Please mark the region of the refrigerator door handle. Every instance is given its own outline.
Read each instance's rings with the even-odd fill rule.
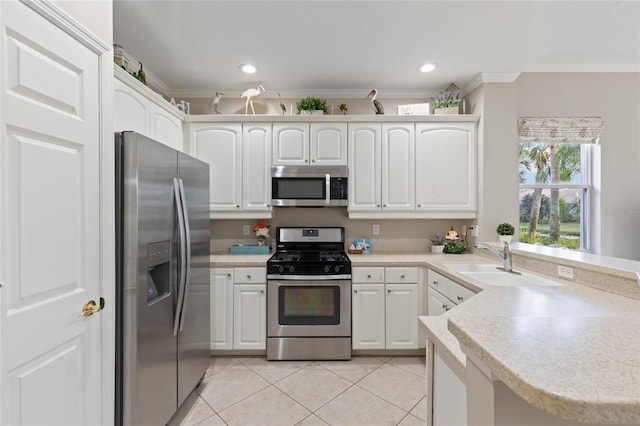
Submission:
[[[182,198],[180,192],[179,180],[174,177],[174,200],[178,219],[179,237],[179,263],[178,267],[179,271],[179,276],[177,286],[177,299],[174,317],[174,324],[173,335],[176,336],[179,330],[182,306],[185,295],[185,290],[184,292],[187,269],[185,266],[187,258],[186,255],[186,243],[184,221],[184,212],[182,204]]]
[[[186,254],[184,268],[185,266],[185,277],[183,289],[182,305],[180,309],[180,313],[179,328],[180,332],[183,331],[184,325],[184,319],[186,308],[187,297],[190,281],[191,257],[191,241],[189,217],[187,207],[187,202],[182,179],[179,179],[179,184],[183,213],[183,222],[185,234],[186,235],[185,242]]]

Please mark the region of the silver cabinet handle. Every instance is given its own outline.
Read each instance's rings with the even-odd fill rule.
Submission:
[[[417,207],[422,207],[422,204],[418,204]]]
[[[231,278],[231,274],[229,272],[227,275],[228,278]]]
[[[401,275],[401,279],[404,279],[405,277],[405,275]]]
[[[434,286],[437,287],[438,285],[438,281],[434,280],[432,281]]]
[[[355,290],[354,289],[354,293],[357,293],[359,291]]]
[[[247,279],[251,280],[249,279],[251,279],[251,275],[247,274],[246,278],[247,276]]]
[[[386,291],[389,293],[391,293],[391,290],[389,289]]]
[[[465,298],[461,296],[457,296],[457,300],[459,301],[463,301],[464,299]]]
[[[448,311],[450,308],[449,309],[448,305],[444,304],[442,306],[445,311]]]
[[[371,278],[372,277],[369,273],[367,276],[367,278]]]
[[[264,294],[264,290],[260,290],[260,293],[263,294]]]

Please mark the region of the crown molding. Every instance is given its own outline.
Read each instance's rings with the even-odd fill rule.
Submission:
[[[548,64],[550,65],[534,65],[526,68],[523,72],[563,72],[565,73],[570,72],[583,73],[587,72],[608,73],[623,73],[628,72],[635,73],[640,72],[640,64],[601,65],[595,64],[582,64],[560,65]]]
[[[515,73],[480,73],[473,79],[470,82],[463,86],[461,90],[463,95],[465,95],[469,93],[481,85],[487,83],[513,83],[520,75],[519,71]]]

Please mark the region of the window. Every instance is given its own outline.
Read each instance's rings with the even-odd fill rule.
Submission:
[[[553,246],[562,246],[574,249],[589,250],[588,226],[589,198],[591,187],[591,144],[586,143],[530,142],[520,142],[520,188],[519,192],[520,232],[520,242],[537,243]]]

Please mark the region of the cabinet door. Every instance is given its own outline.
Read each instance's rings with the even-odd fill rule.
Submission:
[[[309,124],[298,124],[278,123],[273,125],[273,165],[310,165],[309,150]]]
[[[418,291],[418,284],[386,284],[386,349],[418,349],[418,311],[419,304]]]
[[[476,167],[477,162],[476,147],[476,123],[418,123],[416,127],[416,202],[418,211],[469,211],[474,212],[476,208]]]
[[[149,101],[149,133],[150,137],[179,151],[183,151],[183,136],[182,121],[159,106]]]
[[[194,155],[198,158],[209,163],[210,167],[210,208],[211,212],[220,211],[239,211],[242,204],[241,200],[242,184],[242,129],[241,124],[227,124],[209,125],[193,124],[190,133],[191,144]]]
[[[116,132],[123,131],[134,131],[144,135],[149,136],[149,103],[147,99],[119,80],[114,79],[114,129]]]
[[[347,127],[346,123],[311,123],[310,132],[310,143],[311,165],[347,165]]]
[[[246,123],[243,127],[243,171],[242,208],[246,211],[271,211],[271,175],[272,141],[271,124],[267,123],[259,124]]]
[[[352,284],[352,305],[353,309],[352,320],[352,343],[353,349],[385,349],[385,307],[384,284]]]
[[[428,288],[428,315],[433,316],[438,316],[452,308],[454,305],[453,303],[440,293],[432,288]]]
[[[438,349],[434,350],[433,373],[433,418],[432,425],[434,426],[467,425],[467,406],[466,387],[462,378],[448,365],[446,360],[440,354]]]
[[[210,347],[212,350],[217,349],[233,349],[233,343],[233,269],[226,268],[220,269],[211,269],[211,278],[212,288],[210,294],[211,300],[210,304],[211,308],[211,326],[210,324],[211,336]]]
[[[233,349],[243,349],[262,350],[266,349],[266,284],[236,284],[234,287],[234,329],[233,333],[234,337]]]
[[[381,124],[348,124],[349,135],[348,154],[349,176],[349,211],[379,211],[381,207],[381,153]]]
[[[415,209],[414,145],[414,124],[382,124],[382,211],[406,211]]]

